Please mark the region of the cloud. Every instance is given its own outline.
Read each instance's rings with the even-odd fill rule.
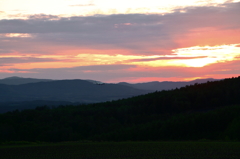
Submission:
[[[37,78],[46,77],[46,78],[59,79],[97,79],[102,81],[106,81],[112,79],[114,79],[121,76],[129,69],[137,67],[138,66],[132,65],[94,65],[90,66],[83,66],[68,68],[57,68],[37,69],[10,69],[9,71],[17,73],[18,72],[27,72],[26,74],[22,74],[22,76],[29,76]]]
[[[28,19],[39,20],[46,20],[44,21],[49,20],[58,20],[61,18],[58,16],[53,15],[39,14],[33,14],[35,15],[30,15],[29,14]]]
[[[115,64],[111,65],[96,65],[82,66],[67,68],[55,68],[39,69],[40,68],[36,69],[32,69],[30,70],[42,72],[47,71],[55,71],[60,70],[64,72],[71,72],[73,73],[82,72],[80,71],[85,72],[110,72],[114,71],[112,72],[119,70],[124,70],[137,67],[138,66],[132,65],[120,65]],[[30,69],[10,69],[13,70],[15,70],[26,71]]]
[[[217,31],[222,32],[225,30],[236,29],[236,30],[240,28],[240,22],[236,20],[240,14],[240,3],[236,3],[232,4],[226,4],[225,7],[200,7],[186,8],[186,13],[176,12],[164,15],[150,14],[129,14],[101,15],[82,17],[75,17],[63,18],[51,15],[46,15],[42,14],[29,16],[29,20],[21,20],[17,19],[11,20],[0,20],[0,33],[22,33],[35,35],[35,39],[32,39],[32,43],[36,43],[39,45],[51,44],[56,46],[65,45],[82,48],[100,49],[126,49],[130,50],[135,54],[169,54],[173,48],[184,47],[175,39],[189,39],[194,38],[194,42],[198,37],[199,39],[208,34],[210,28],[215,28],[212,32]],[[217,40],[223,43],[228,43],[224,38]],[[18,44],[10,47],[12,48],[16,48],[17,50]],[[235,34],[235,41],[239,39]],[[20,43],[24,42],[25,46],[27,42],[21,41]],[[191,37],[199,34],[199,36]]]
[[[96,71],[102,71],[102,72],[106,71],[110,71],[123,70],[136,67],[135,65],[92,65],[90,66],[82,66],[71,68],[69,69],[78,71],[80,70],[83,71],[89,70]]]
[[[169,60],[184,59],[196,59],[201,58],[205,58],[208,56],[203,56],[189,57],[180,57],[174,56],[176,57],[164,57],[152,58],[140,59],[136,59],[128,60],[128,62],[137,62],[146,61],[150,61],[165,60]]]
[[[6,33],[4,34],[0,34],[0,39],[1,37],[14,38],[28,38],[32,36],[30,34],[22,33]]]
[[[108,65],[104,67],[106,68],[101,69],[97,68],[100,66],[81,67],[67,68],[45,69],[33,69],[29,70],[25,69],[11,69],[9,70],[16,73],[19,72],[27,72],[26,74],[22,74],[22,76],[29,76],[37,78],[46,77],[44,78],[61,79],[92,79],[99,80],[105,82],[112,81],[116,81],[117,79],[126,78],[131,78],[152,77],[175,77],[179,76],[184,73],[180,72],[179,73],[180,68],[171,69],[163,68],[155,70],[147,69],[149,70],[137,70],[139,69],[143,69],[133,65],[129,66],[122,66]]]
[[[27,57],[20,57],[22,58],[17,57],[13,58],[9,57],[0,57],[0,63],[3,64],[7,65],[12,64],[24,63],[28,63],[43,62],[58,61],[60,60],[49,58],[43,58]]]

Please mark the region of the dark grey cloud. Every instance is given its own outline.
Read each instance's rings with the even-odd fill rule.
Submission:
[[[0,43],[0,48],[7,50],[16,50],[22,52],[28,52],[49,53],[52,51],[46,48],[51,46],[55,48],[64,46],[79,48],[88,48],[100,50],[113,49],[128,49],[132,51],[132,53],[149,55],[154,54],[169,54],[171,50],[179,47],[179,44],[175,41],[176,37],[184,39],[187,33],[191,33],[195,29],[213,27],[221,30],[238,29],[240,28],[240,3],[229,3],[224,6],[210,7],[195,7],[185,8],[186,13],[182,13],[177,10],[174,13],[162,15],[154,14],[125,14],[101,15],[63,18],[51,15],[46,15],[42,14],[29,16],[29,19],[25,20],[16,19],[8,20],[0,20],[0,34],[9,33],[28,33],[34,35],[34,37],[21,39],[7,38],[11,41]],[[225,42],[223,37],[222,42]]]
[[[82,66],[67,68],[54,68],[40,69],[36,68],[38,69],[31,69],[32,70],[42,72],[49,70],[55,71],[60,70],[64,72],[74,72],[74,73],[82,71],[81,72],[91,71],[96,72],[109,72],[114,71],[112,72],[119,70],[124,70],[132,68],[136,68],[138,66],[134,65],[129,65],[123,64],[121,65],[115,64],[111,65],[94,65],[86,66]],[[25,71],[30,70],[28,69],[11,69],[11,71]]]
[[[167,30],[170,29],[171,31],[177,27],[176,32],[180,29],[188,30],[190,28],[208,27],[215,26],[228,26],[230,25],[239,26],[240,24],[238,16],[240,13],[240,3],[233,3],[229,4],[226,4],[225,7],[196,7],[186,8],[186,13],[182,13],[177,10],[173,13],[164,15],[152,14],[123,14],[105,15],[101,15],[83,17],[79,17],[61,18],[56,16],[50,15],[41,14],[37,15],[31,15],[28,20],[1,20],[0,23],[1,24],[0,33],[61,33],[65,32],[70,33],[91,33],[95,34],[100,32],[104,32],[123,31],[121,32],[145,31],[142,33],[148,32],[148,34],[152,32],[158,35],[165,35],[160,31],[163,29]],[[51,21],[53,20],[47,21],[48,19],[52,19],[55,18],[59,18],[59,20]],[[133,25],[125,25],[130,22]],[[40,18],[43,21],[39,21]],[[156,32],[157,29],[160,32]]]
[[[56,48],[56,47],[61,49],[62,46],[58,46],[53,44],[53,42],[48,42],[38,38],[19,38],[15,37],[11,38],[10,37],[6,37],[4,38],[0,38],[0,45],[1,51],[0,49],[0,54],[12,53],[17,52],[28,54],[28,53],[33,54],[50,54],[54,52],[53,49]]]
[[[33,69],[29,70],[25,69],[10,69],[10,71],[16,72],[15,74],[19,72],[28,72],[23,74],[20,76],[29,77],[40,78],[45,77],[43,78],[60,79],[89,79],[98,80],[103,82],[117,80],[115,79],[130,78],[152,77],[177,77],[184,76],[184,72],[179,71],[183,69],[174,67],[175,68],[161,68],[154,70],[145,69],[136,71],[134,70],[129,70],[129,68],[137,68],[137,66],[131,65],[105,65],[104,67],[102,66],[77,67],[69,68],[58,68],[50,69],[52,68],[44,69]]]
[[[3,64],[7,65],[11,64],[24,63],[28,63],[43,62],[51,62],[58,61],[60,60],[49,58],[41,58],[27,57],[15,58],[7,57],[3,57],[1,58],[0,59],[0,63]]]
[[[69,68],[58,68],[38,69],[34,69],[28,70],[30,69],[10,69],[10,71],[16,72],[13,74],[17,74],[19,72],[28,72],[20,75],[22,76],[27,77],[41,78],[42,77],[54,79],[93,79],[103,81],[114,79],[117,77],[121,77],[128,69],[138,67],[134,65],[95,65],[91,66],[84,66]],[[6,77],[6,74],[0,74],[2,78]]]
[[[39,20],[46,20],[44,21],[48,20],[52,20],[56,19],[54,20],[61,19],[57,16],[53,15],[39,14],[34,14],[36,15],[32,15],[28,16],[28,19]]]
[[[98,80],[103,82],[112,81],[120,79],[134,79],[148,77],[158,78],[185,77],[183,78],[190,77],[195,77],[197,73],[193,73],[193,68],[169,67],[157,68],[153,70],[148,68],[139,70],[137,71],[133,69],[134,70],[122,69],[110,69],[113,65],[108,65],[109,69],[104,70],[96,69],[98,70],[92,70],[85,68],[75,67],[77,68],[71,68],[39,69],[33,69],[29,70],[25,69],[11,69],[9,70],[15,72],[14,75],[19,75],[25,77],[39,78],[62,79],[87,79]],[[4,78],[5,77],[10,77],[9,73],[8,76],[4,75],[2,72],[0,77]],[[198,76],[202,75],[206,72],[201,72],[203,73],[198,73]],[[197,67],[194,70],[199,72]],[[137,66],[132,67],[137,69]],[[25,73],[20,73],[22,72],[27,72]]]
[[[133,65],[121,65],[123,64],[119,65],[115,64],[113,65],[96,65],[86,66],[82,66],[71,68],[69,69],[71,70],[80,71],[78,70],[85,71],[89,70],[96,71],[110,71],[123,70],[131,68],[135,68],[137,66]],[[70,68],[65,68],[68,69]]]

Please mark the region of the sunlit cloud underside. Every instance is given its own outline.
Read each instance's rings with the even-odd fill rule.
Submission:
[[[240,56],[240,49],[239,44],[232,44],[230,45],[210,46],[197,46],[186,48],[182,48],[174,50],[172,50],[176,56],[182,57],[197,56],[207,56],[203,58],[192,59],[184,60],[179,60],[172,62],[174,63],[189,67],[202,67],[210,64],[224,62],[236,60],[236,58]]]
[[[0,38],[2,37],[15,38],[13,37],[20,38],[27,38],[32,37],[32,35],[27,33],[6,33],[4,34],[0,34]]]

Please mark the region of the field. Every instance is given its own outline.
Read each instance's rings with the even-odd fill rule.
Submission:
[[[0,158],[5,159],[60,159],[184,159],[186,158],[203,159],[209,158],[214,159],[234,159],[240,158],[240,143],[236,142],[71,142],[67,143],[57,143],[23,145],[5,145],[0,146]]]

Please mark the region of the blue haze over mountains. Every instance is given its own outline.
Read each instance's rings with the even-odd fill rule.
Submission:
[[[153,82],[139,83],[133,84],[122,82],[116,84],[108,83],[103,83],[98,81],[90,80],[82,80],[78,79],[70,80],[62,80],[40,79],[29,78],[13,77],[8,77],[10,78],[0,79],[0,113],[11,111],[18,109],[20,110],[25,109],[31,109],[40,106],[46,105],[50,106],[69,105],[76,105],[90,103],[95,103],[116,100],[124,98],[129,98],[135,96],[141,95],[156,91],[167,90],[183,87],[187,85],[192,85],[196,83],[204,83],[208,81],[215,81],[218,79],[200,79],[192,81],[186,82],[156,82],[158,81]]]

